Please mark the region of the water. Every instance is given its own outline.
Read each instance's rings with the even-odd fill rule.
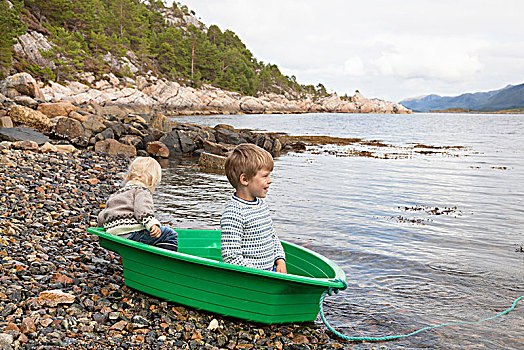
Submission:
[[[408,333],[429,325],[460,321],[474,321],[492,316],[510,307],[513,301],[524,293],[524,253],[517,251],[524,242],[524,115],[418,114],[406,115],[350,114],[308,114],[193,117],[176,117],[176,121],[212,126],[223,123],[239,128],[286,132],[293,135],[324,135],[382,141],[392,147],[366,147],[377,154],[400,154],[389,159],[362,157],[341,157],[323,151],[328,149],[343,156],[349,146],[326,147],[301,153],[289,153],[276,158],[268,199],[277,232],[281,238],[307,247],[329,257],[345,270],[350,288],[327,299],[325,305],[327,319],[347,336],[379,336]],[[223,206],[233,192],[225,176],[200,172],[193,164],[179,165],[171,163],[156,194],[157,210],[161,219],[182,226],[218,226]],[[502,317],[482,324],[440,328],[397,341],[377,344],[358,343],[347,346],[357,349],[379,348],[394,349],[524,349],[524,306],[521,302],[514,311]],[[466,148],[440,149],[445,153],[421,154],[412,145],[417,143],[434,146],[462,146]]]

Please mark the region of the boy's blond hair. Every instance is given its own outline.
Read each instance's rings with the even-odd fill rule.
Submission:
[[[152,191],[155,186],[161,181],[161,167],[159,163],[154,159],[150,157],[136,157],[130,165],[125,180],[126,183],[130,182],[145,186]]]
[[[258,171],[262,169],[273,170],[274,163],[271,154],[265,150],[253,144],[245,143],[237,146],[226,159],[225,164],[225,172],[228,179],[232,186],[236,189],[240,186],[240,175],[245,174],[248,179],[250,179],[255,176]]]

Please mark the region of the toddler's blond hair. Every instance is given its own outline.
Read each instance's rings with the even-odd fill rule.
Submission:
[[[150,157],[136,157],[129,166],[128,172],[125,179],[126,183],[130,182],[145,186],[152,191],[155,186],[161,181],[161,167],[159,163],[154,159]]]
[[[226,159],[225,164],[225,172],[228,179],[232,186],[236,189],[240,186],[240,176],[243,172],[249,180],[250,179],[255,176],[258,171],[262,169],[273,170],[274,164],[271,154],[265,150],[253,144],[245,143],[237,146]]]

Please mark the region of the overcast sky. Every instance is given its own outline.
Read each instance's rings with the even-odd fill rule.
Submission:
[[[357,89],[367,97],[398,101],[404,98],[434,93],[446,96],[470,92],[495,90],[510,84],[524,84],[524,0],[359,0],[181,0],[180,3],[195,11],[198,18],[208,26],[216,23],[222,30],[229,29],[236,33],[258,60],[278,65],[284,75],[296,75],[298,83],[315,85],[322,82],[330,92],[352,95]]]

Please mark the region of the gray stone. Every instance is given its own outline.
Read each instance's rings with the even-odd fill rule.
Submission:
[[[183,131],[179,130],[178,133],[182,153],[187,154],[191,154],[196,148],[196,146],[194,140],[197,136],[196,132],[188,131]]]
[[[95,137],[96,141],[99,141],[109,139],[114,139],[115,136],[114,133],[113,129],[109,128],[106,129],[100,133],[96,134]]]
[[[180,138],[177,130],[173,130],[172,132],[166,134],[158,140],[167,146],[169,150],[170,156],[181,155],[183,154],[182,149],[180,142]]]
[[[218,126],[216,127],[215,128],[215,133],[216,141],[219,142],[224,142],[224,143],[237,145],[243,143],[247,143],[247,140],[239,135],[237,132],[229,128],[222,126]]]
[[[29,96],[22,95],[20,96],[15,96],[13,99],[17,104],[21,105],[34,109],[38,106],[38,102]]]
[[[117,122],[111,126],[111,128],[113,131],[116,138],[120,138],[125,132],[126,129],[123,123]]]
[[[33,141],[40,145],[50,141],[48,137],[41,133],[31,128],[25,127],[15,127],[11,128],[0,128],[0,140],[13,142],[18,141]]]

